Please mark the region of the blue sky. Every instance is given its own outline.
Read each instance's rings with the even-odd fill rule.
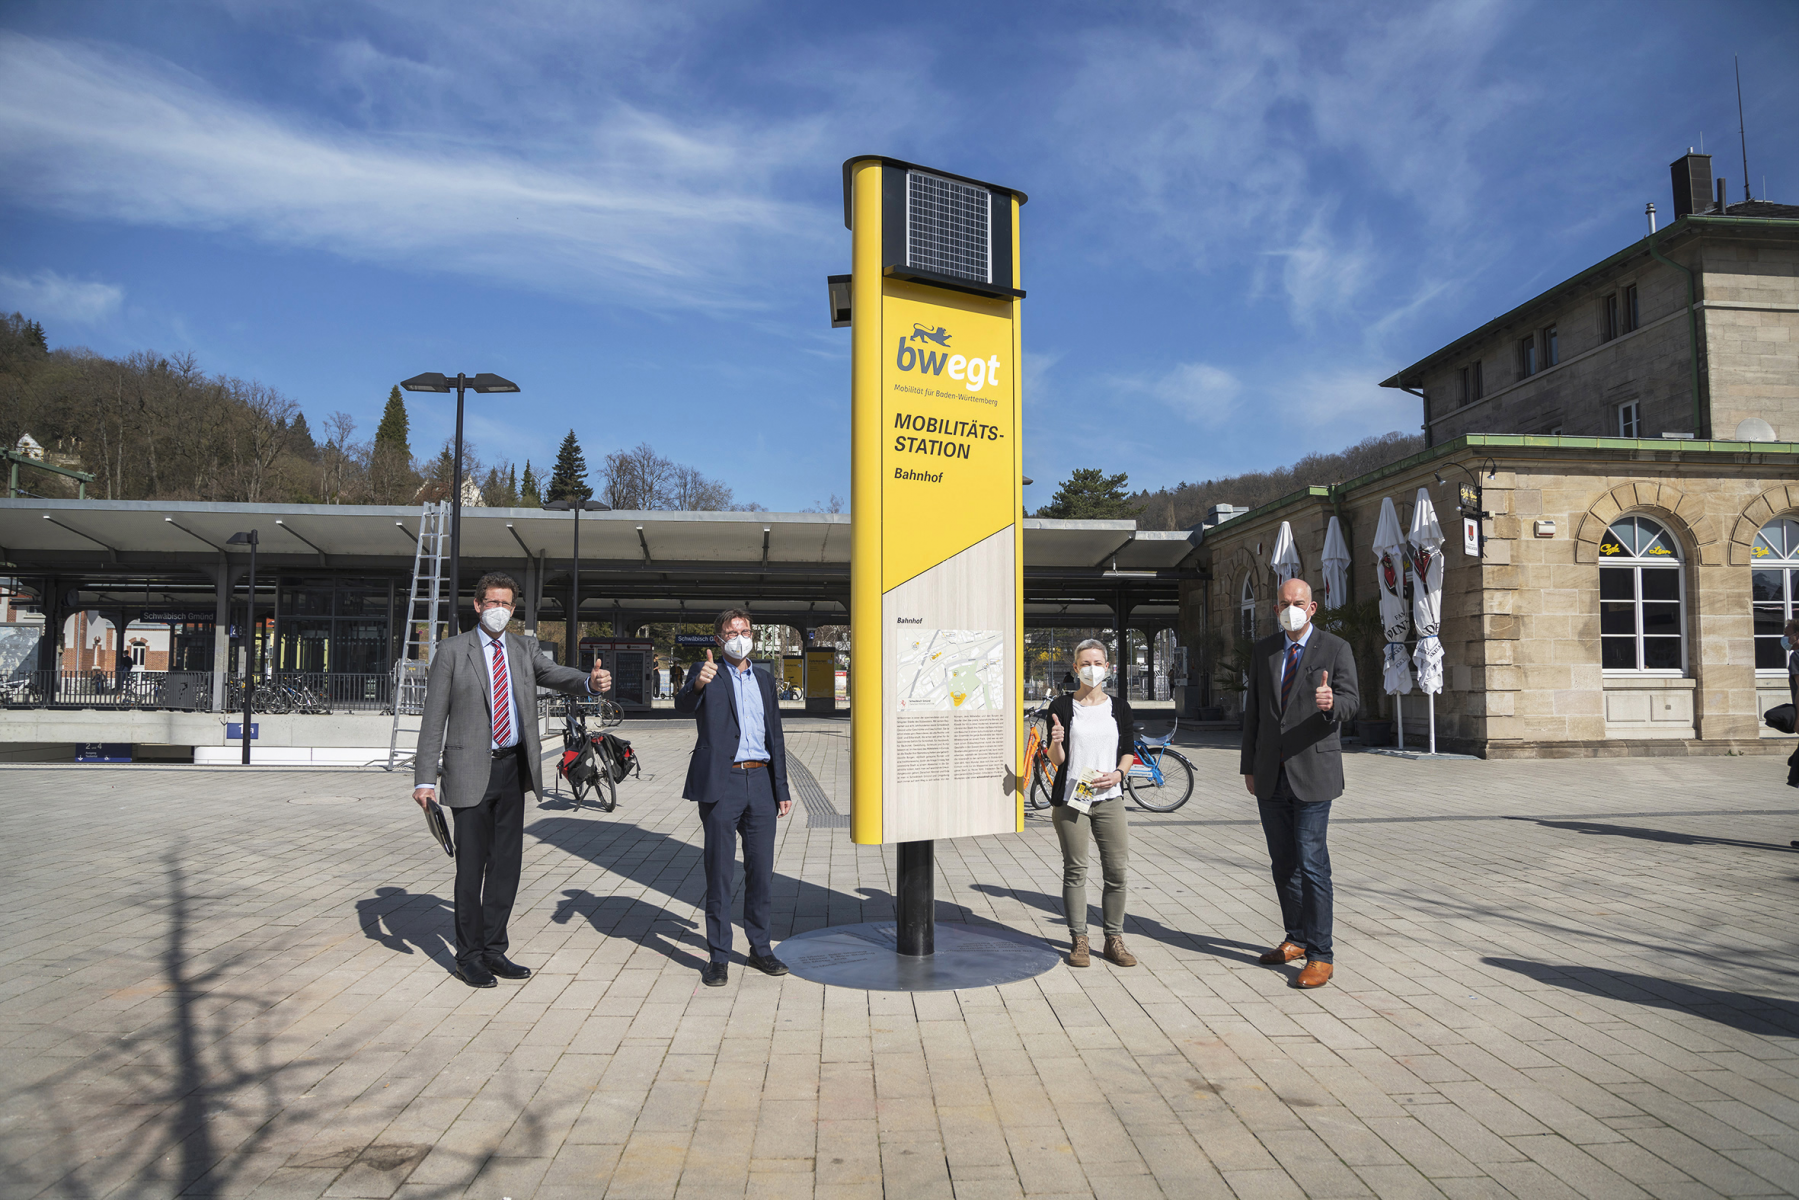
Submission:
[[[11,1],[0,13],[0,305],[42,319],[54,345],[195,352],[209,371],[262,380],[296,399],[315,426],[342,409],[370,436],[391,383],[422,370],[498,371],[525,391],[471,406],[470,434],[483,458],[544,461],[572,425],[590,458],[644,441],[733,485],[739,499],[791,511],[848,491],[848,331],[829,329],[823,276],[849,269],[839,163],[854,153],[884,153],[1024,189],[1023,238],[1027,501],[1034,508],[1073,467],[1096,466],[1151,487],[1275,465],[1419,421],[1414,399],[1376,386],[1394,370],[1642,235],[1645,202],[1669,212],[1668,162],[1702,138],[1737,199],[1743,184],[1730,56],[1741,53],[1754,193],[1799,202],[1799,4],[1629,4],[826,4],[224,0],[162,4]],[[450,432],[450,405],[420,397],[412,405],[415,450],[431,450]]]

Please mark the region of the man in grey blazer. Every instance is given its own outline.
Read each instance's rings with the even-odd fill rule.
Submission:
[[[488,573],[476,583],[474,604],[478,628],[441,641],[432,659],[415,762],[414,799],[424,808],[442,788],[441,803],[453,813],[456,856],[455,915],[457,975],[472,987],[496,987],[496,976],[524,980],[531,971],[507,959],[507,928],[522,868],[523,791],[544,791],[535,702],[539,686],[574,694],[607,692],[612,679],[597,657],[591,674],[551,663],[540,656],[536,639],[506,632],[516,606],[519,585],[506,574]]]
[[[1266,965],[1281,965],[1303,956],[1308,960],[1293,982],[1299,989],[1323,986],[1333,975],[1333,892],[1326,840],[1331,803],[1344,789],[1339,727],[1358,712],[1359,694],[1353,654],[1346,641],[1311,625],[1316,606],[1308,583],[1298,578],[1287,581],[1279,591],[1277,618],[1281,631],[1256,643],[1251,657],[1243,723],[1241,769],[1248,791],[1257,798],[1285,929],[1284,941],[1259,958]]]

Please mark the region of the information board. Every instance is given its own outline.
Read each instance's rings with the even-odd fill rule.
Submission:
[[[852,655],[859,674],[852,712],[852,839],[859,843],[906,842],[1020,830],[1024,816],[1016,769],[1021,755],[1022,479],[1017,214],[1024,197],[1015,191],[889,159],[865,158],[846,163],[846,215],[852,231],[853,451]]]

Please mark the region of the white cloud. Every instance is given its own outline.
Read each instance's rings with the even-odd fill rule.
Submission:
[[[82,324],[94,324],[118,312],[124,296],[124,289],[118,285],[78,280],[44,268],[28,278],[0,271],[0,308],[8,312],[17,311],[29,318],[41,320],[50,319]]]
[[[1488,182],[1475,163],[1475,149],[1505,116],[1518,114],[1523,90],[1512,73],[1484,72],[1480,66],[1504,33],[1509,13],[1491,0],[1442,0],[1436,3],[1346,10],[1336,6],[1285,8],[1279,21],[1210,6],[1189,18],[1163,13],[1136,26],[1083,31],[1054,129],[1084,169],[1069,178],[1084,184],[1111,227],[1089,231],[1150,266],[1180,266],[1211,274],[1251,265],[1249,297],[1278,291],[1301,327],[1327,316],[1371,320],[1369,294],[1385,275],[1427,272],[1467,252],[1462,235]],[[1369,225],[1371,215],[1390,236],[1384,246]],[[1446,63],[1456,63],[1454,87],[1444,85]],[[1363,216],[1339,221],[1345,209]]]
[[[1204,362],[1179,363],[1160,374],[1114,377],[1109,383],[1122,394],[1151,397],[1191,421],[1214,428],[1226,425],[1237,411],[1236,401],[1242,390],[1242,382],[1229,371]]]
[[[0,188],[16,202],[64,214],[182,228],[241,231],[265,241],[319,247],[354,258],[454,271],[546,290],[685,308],[743,305],[752,290],[721,287],[834,232],[830,213],[778,198],[769,175],[798,156],[818,157],[816,123],[685,125],[614,101],[606,106],[586,145],[545,167],[505,148],[423,136],[377,135],[285,119],[230,99],[160,62],[0,32]]]
[[[1396,430],[1408,434],[1419,433],[1422,417],[1419,398],[1400,390],[1380,387],[1378,381],[1390,374],[1367,362],[1318,370],[1305,370],[1271,381],[1262,391],[1272,428],[1282,429],[1301,450],[1288,458],[1295,459],[1308,451],[1334,451],[1367,437]]]

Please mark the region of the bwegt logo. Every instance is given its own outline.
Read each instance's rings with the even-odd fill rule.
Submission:
[[[979,392],[986,386],[999,384],[1000,361],[997,355],[982,359],[947,352],[952,335],[945,326],[929,328],[915,321],[913,333],[899,340],[896,361],[898,370],[936,376],[947,373],[950,378],[961,382],[969,392]],[[908,343],[915,341],[946,347],[944,351],[915,348]]]

